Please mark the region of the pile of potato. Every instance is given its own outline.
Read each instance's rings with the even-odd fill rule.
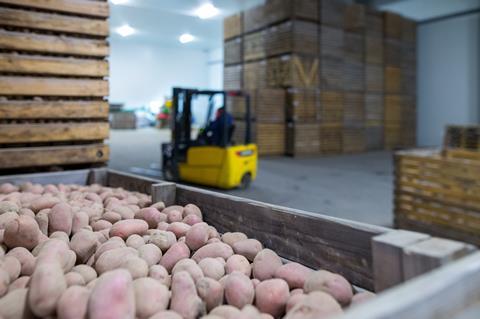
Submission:
[[[216,229],[202,221],[202,211],[194,204],[166,207],[162,202],[152,203],[150,197],[144,194],[95,185],[43,185],[28,183],[17,186],[8,183],[0,185],[0,318],[141,318],[163,319],[224,318],[288,318],[325,318],[339,314],[348,306],[371,298],[373,294],[366,292],[354,294],[352,287],[344,277],[324,270],[315,271],[295,262],[283,264],[279,256],[272,250],[263,248],[262,243],[239,232],[219,234]]]

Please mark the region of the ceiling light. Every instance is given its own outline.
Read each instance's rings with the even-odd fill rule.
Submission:
[[[212,3],[205,3],[196,10],[195,13],[200,19],[206,19],[211,18],[219,14],[219,9],[215,7]]]
[[[118,5],[127,3],[128,0],[110,0],[111,3],[115,5]]]
[[[194,36],[188,33],[186,33],[182,34],[179,38],[179,41],[184,44],[187,43],[192,42],[194,40]]]
[[[132,35],[134,32],[135,34],[135,29],[134,29],[130,26],[127,24],[116,29],[116,32],[122,36],[122,37],[126,37]]]

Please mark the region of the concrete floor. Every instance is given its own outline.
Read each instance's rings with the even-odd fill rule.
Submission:
[[[259,170],[257,178],[248,190],[233,190],[225,192],[235,195],[285,206],[363,222],[385,226],[391,225],[393,218],[393,179],[392,154],[388,152],[373,152],[364,154],[321,157],[292,158],[284,157],[261,158],[259,165]],[[157,168],[160,161],[160,143],[169,140],[170,136],[169,131],[149,128],[136,130],[111,130],[110,142],[111,153],[109,166],[115,169],[131,172],[131,167],[150,168],[153,163]]]

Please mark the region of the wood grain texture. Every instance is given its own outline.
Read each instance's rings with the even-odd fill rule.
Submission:
[[[83,15],[93,16],[97,17],[108,18],[109,14],[109,7],[108,2],[83,0],[0,0],[0,4],[6,4],[18,6],[20,7],[49,10],[59,12],[69,13]]]
[[[76,38],[64,36],[56,36],[12,31],[0,30],[0,49],[31,52],[40,53],[48,53],[68,55],[90,56],[97,57],[106,57],[109,53],[109,46],[106,40],[88,39]]]
[[[56,172],[40,173],[26,174],[8,175],[0,176],[0,184],[5,183],[10,183],[18,185],[22,183],[27,182],[43,184],[70,184],[72,183],[82,185],[86,185],[90,171],[86,169],[81,170],[75,170]]]
[[[77,76],[102,77],[108,76],[109,72],[108,61],[104,60],[66,58],[11,54],[0,54],[0,72],[19,74],[31,74],[54,75]]]
[[[70,101],[28,100],[0,100],[0,118],[3,119],[108,119],[108,110],[109,106],[107,101],[90,101],[74,100]]]
[[[29,11],[0,7],[0,26],[16,27],[25,28],[36,30],[42,30],[76,34],[80,34],[106,37],[109,33],[108,21],[104,20],[68,16],[56,14]]]
[[[34,147],[16,148],[6,148],[0,149],[0,168],[4,169],[28,167],[33,167],[57,165],[61,165],[95,163],[103,163],[109,160],[109,149],[108,145],[102,144],[90,144],[88,145],[62,146]]]
[[[140,192],[151,195],[152,193],[152,185],[161,182],[158,180],[127,173],[114,170],[109,170],[107,177],[107,186],[112,187],[119,187],[123,188],[127,190]]]
[[[17,124],[0,124],[0,144],[25,143],[46,142],[77,141],[102,140],[109,137],[109,126],[108,122],[86,122],[84,123],[59,123]]]
[[[108,85],[108,81],[97,79],[64,79],[58,78],[36,77],[4,76],[0,76],[0,95],[9,95],[16,96],[20,95],[29,96],[61,96],[84,97],[103,97],[109,95]]]

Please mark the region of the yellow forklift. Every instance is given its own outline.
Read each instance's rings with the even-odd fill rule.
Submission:
[[[171,115],[172,142],[162,144],[162,170],[164,178],[171,181],[187,182],[226,189],[239,188],[247,188],[256,177],[257,171],[257,146],[251,142],[250,129],[251,125],[249,96],[239,91],[218,91],[178,88],[174,88]],[[235,126],[231,122],[225,108],[227,95],[238,96],[244,96],[246,101],[245,136],[243,141],[232,141]],[[196,138],[192,129],[192,111],[196,100],[208,98],[205,126],[201,127]],[[216,119],[212,116],[217,110]]]

